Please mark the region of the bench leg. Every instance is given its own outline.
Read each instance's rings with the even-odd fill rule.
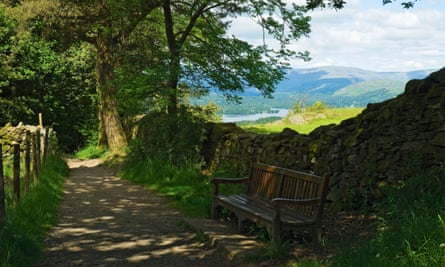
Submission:
[[[238,229],[239,233],[243,233],[244,232],[243,229],[243,221],[247,218],[242,217],[238,215],[236,215],[238,222]]]
[[[314,245],[319,245],[321,241],[321,228],[318,226],[314,226],[312,231],[312,235],[313,241],[312,241]]]
[[[281,218],[280,213],[281,213],[279,209],[278,208],[275,212],[274,217],[272,222],[271,237],[272,242],[277,243],[281,242]]]
[[[218,208],[213,202],[212,207],[211,218],[213,219],[217,219],[219,216]]]

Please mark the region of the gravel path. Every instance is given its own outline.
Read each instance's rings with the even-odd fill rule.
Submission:
[[[66,180],[64,190],[65,194],[59,210],[58,224],[49,232],[46,242],[47,248],[38,267],[61,266],[65,267],[76,266],[188,266],[211,266],[215,267],[240,266],[234,262],[227,261],[212,248],[195,239],[195,235],[179,225],[183,215],[168,206],[166,200],[147,189],[118,178],[111,169],[100,165],[98,160],[87,161],[69,160],[70,174]]]

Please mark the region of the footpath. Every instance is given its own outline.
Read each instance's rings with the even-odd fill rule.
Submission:
[[[187,218],[169,206],[166,199],[141,186],[133,184],[116,176],[112,169],[102,165],[96,160],[81,161],[77,160],[69,160],[70,174],[64,185],[64,197],[60,206],[57,225],[51,229],[45,241],[47,249],[37,267],[104,266],[167,266],[201,267],[209,266],[216,267],[239,266],[263,266],[258,263],[248,263],[242,260],[246,255],[257,253],[263,246],[250,237],[239,235],[231,228],[211,220]]]

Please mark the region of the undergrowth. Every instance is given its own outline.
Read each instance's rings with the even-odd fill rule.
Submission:
[[[22,196],[18,205],[14,207],[10,200],[7,206],[7,220],[6,225],[0,232],[0,267],[32,266],[37,261],[43,248],[43,240],[46,233],[56,222],[57,209],[63,193],[63,181],[67,174],[68,169],[64,161],[59,157],[53,156],[49,156],[42,168],[40,177],[38,182],[30,187],[28,194]]]
[[[427,176],[420,174],[387,188],[385,200],[374,205],[378,215],[376,229],[378,229],[371,238],[358,244],[334,244],[337,248],[336,256],[328,260],[304,262],[308,266],[405,266],[411,267],[426,266],[445,266],[445,184],[441,174]],[[210,215],[212,199],[212,185],[209,177],[203,175],[193,166],[177,167],[170,163],[160,160],[141,160],[137,161],[128,161],[124,166],[121,173],[122,177],[144,185],[169,198],[175,206],[188,215],[200,217],[206,217]],[[286,248],[270,246],[265,256],[276,258],[285,258]],[[233,189],[225,188],[227,194],[241,192],[241,188]],[[297,266],[307,266],[299,262]],[[331,240],[331,245],[337,241]]]
[[[389,267],[396,266],[419,267],[423,266],[433,267],[445,266],[445,186],[443,174],[429,175],[418,174],[407,180],[402,181],[388,189],[386,200],[376,205],[379,215],[377,231],[371,239],[359,245],[355,250],[346,244],[341,248],[338,254],[332,261],[332,266],[376,266]]]

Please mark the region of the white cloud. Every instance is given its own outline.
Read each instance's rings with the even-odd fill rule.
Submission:
[[[293,61],[292,66],[300,68],[327,65],[337,65],[357,67],[380,71],[404,71],[420,69],[437,69],[445,66],[445,6],[438,1],[430,0],[419,1],[414,9],[406,10],[397,5],[387,6],[381,6],[381,0],[355,0],[348,2],[345,8],[337,11],[325,9],[312,12],[312,31],[309,38],[299,40],[292,46],[296,51],[309,50],[313,59],[311,62]],[[253,26],[252,19],[242,18],[234,24],[233,33],[259,45],[262,41],[262,32],[258,26]],[[376,3],[371,6],[371,1]]]

